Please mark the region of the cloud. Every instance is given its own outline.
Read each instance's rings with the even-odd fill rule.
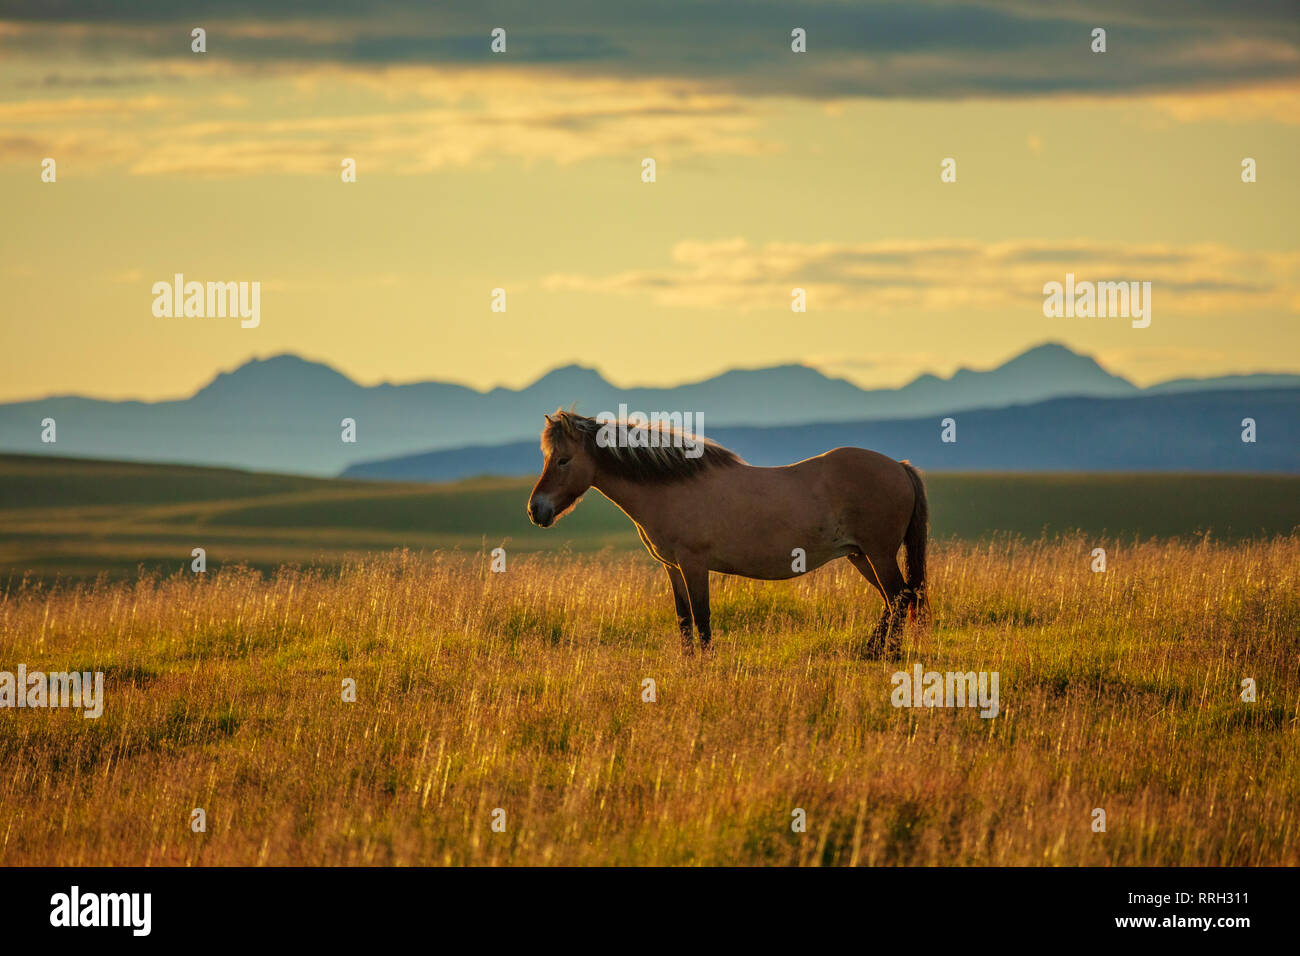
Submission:
[[[332,174],[343,156],[356,157],[363,171],[414,174],[503,160],[564,165],[600,158],[654,155],[662,162],[681,157],[770,154],[785,149],[778,127],[765,122],[792,98],[818,98],[830,115],[856,97],[1017,98],[1048,95],[1066,106],[1121,95],[1177,122],[1267,120],[1300,124],[1300,58],[1295,18],[1285,6],[1253,2],[1226,12],[1207,2],[1170,5],[977,3],[952,6],[931,2],[857,4],[820,0],[791,5],[763,0],[664,0],[648,6],[571,1],[493,5],[490,16],[477,3],[389,0],[376,13],[344,0],[327,1],[308,16],[299,3],[231,1],[218,9],[199,2],[149,0],[122,6],[75,0],[57,3],[0,1],[0,75],[35,97],[0,104],[0,162],[27,162],[45,154],[75,160],[83,171],[114,166],[138,175]],[[1088,53],[1090,23],[1109,24],[1110,53]],[[189,30],[198,22],[208,30],[208,54],[189,53]],[[809,53],[793,54],[788,43],[792,23],[809,30]],[[490,53],[488,31],[503,23],[508,30],[508,54]],[[160,90],[135,96],[112,95],[151,83]],[[1034,154],[1045,148],[1033,132],[1025,142]]]
[[[1073,273],[1078,281],[1151,281],[1155,308],[1198,312],[1267,309],[1300,311],[1300,252],[1246,251],[1215,243],[1176,246],[1162,243],[1142,244],[1093,240],[1057,241],[1024,240],[988,243],[964,240],[898,240],[858,243],[768,243],[759,247],[740,239],[678,242],[672,249],[670,267],[632,270],[607,275],[551,274],[542,283],[550,291],[646,296],[668,306],[741,311],[790,308],[792,288],[805,288],[810,309],[865,311],[1041,308],[1043,284]]]
[[[489,16],[478,3],[389,0],[376,12],[345,0],[322,3],[309,16],[297,2],[232,0],[218,9],[202,2],[148,0],[123,6],[76,0],[57,3],[0,1],[0,77],[29,92],[29,99],[0,103],[0,162],[26,162],[46,154],[75,160],[83,170],[114,166],[138,175],[216,176],[334,172],[342,155],[356,157],[364,171],[412,174],[502,160],[565,165],[597,158],[654,155],[662,162],[689,156],[769,154],[784,149],[778,127],[764,122],[792,98],[818,99],[829,115],[857,98],[1051,98],[1066,106],[1121,95],[1177,122],[1269,120],[1300,124],[1300,47],[1293,10],[1269,3],[1239,4],[1227,12],[1210,3],[1060,3],[1049,8],[1009,1],[950,6],[929,1],[849,4],[835,0],[789,4],[763,0],[663,0],[647,6],[579,0],[494,5]],[[1109,25],[1109,53],[1088,52],[1089,30],[1097,21]],[[208,30],[208,54],[189,53],[189,32],[199,22]],[[809,53],[793,54],[788,46],[792,24],[808,29]],[[490,53],[489,31],[502,23],[508,30],[507,55]],[[160,89],[135,96],[112,95],[152,83]],[[1026,147],[1039,154],[1044,142],[1031,132]],[[258,118],[272,108],[284,119]]]
[[[1277,84],[1224,92],[1206,92],[1192,95],[1182,94],[1171,94],[1146,98],[1146,103],[1180,122],[1202,122],[1210,120],[1234,123],[1272,121],[1295,125],[1300,124],[1300,87],[1295,84]]]
[[[571,74],[628,78],[671,78],[707,83],[719,92],[761,96],[962,98],[975,96],[1018,97],[1059,93],[1117,94],[1203,91],[1300,80],[1300,26],[1292,4],[1279,2],[1216,3],[1211,0],[1101,0],[1047,4],[1002,0],[958,4],[923,0],[853,3],[836,0],[659,0],[644,4],[573,0],[511,0],[486,6],[476,0],[388,0],[378,6],[335,0],[318,5],[310,16],[293,0],[232,0],[217,7],[201,0],[144,0],[129,4],[105,4],[96,0],[9,0],[0,3],[0,50],[15,56],[57,53],[154,59],[188,53],[189,29],[199,23],[209,31],[209,57],[259,64],[470,65],[483,69],[543,68]],[[1089,48],[1091,29],[1099,24],[1108,29],[1108,52],[1094,55]],[[489,49],[489,31],[499,25],[508,31],[507,53],[495,56]],[[792,54],[789,33],[796,26],[808,31],[808,53]]]
[[[180,100],[156,96],[123,98],[85,96],[0,103],[0,121],[14,127],[14,135],[0,139],[0,161],[29,161],[34,152],[76,159],[83,165],[119,165],[138,175],[230,175],[259,173],[336,174],[342,157],[354,157],[363,171],[411,174],[505,158],[562,165],[609,156],[638,158],[651,146],[660,162],[684,155],[760,155],[781,148],[757,136],[760,112],[735,97],[702,91],[690,84],[602,78],[551,78],[548,83],[515,73],[486,76],[462,69],[392,68],[363,80],[375,92],[382,92],[391,107],[381,111],[317,112],[310,109],[314,97],[332,107],[331,92],[341,80],[337,70],[322,67],[295,78],[300,108],[293,116],[250,118],[245,99],[226,92]],[[153,114],[148,122],[129,122],[143,112]]]
[[[57,121],[61,123],[69,119],[92,117],[110,117],[118,119],[144,113],[156,113],[177,105],[178,100],[152,95],[131,98],[91,97],[79,97],[0,102],[0,122],[11,123]]]

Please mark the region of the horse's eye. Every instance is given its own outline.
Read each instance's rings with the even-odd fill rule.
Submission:
[[[564,466],[568,464],[572,460],[568,457],[558,459],[557,466]]]

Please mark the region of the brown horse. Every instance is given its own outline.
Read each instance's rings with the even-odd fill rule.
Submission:
[[[768,580],[787,579],[845,556],[883,596],[886,607],[868,642],[868,653],[897,652],[904,610],[913,619],[925,609],[927,502],[923,481],[914,467],[865,449],[844,447],[783,467],[751,467],[732,452],[708,440],[686,435],[661,423],[630,425],[621,433],[609,423],[562,410],[548,416],[540,438],[545,466],[526,507],[531,520],[544,529],[572,509],[591,486],[597,489],[631,518],[651,555],[665,566],[672,586],[684,650],[692,653],[692,620],[706,651],[711,639],[708,574],[712,571]],[[906,575],[900,572],[896,558],[900,545],[906,546]]]

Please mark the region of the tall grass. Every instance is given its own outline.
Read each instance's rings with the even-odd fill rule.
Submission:
[[[1111,546],[1105,574],[1090,571],[1092,542],[1081,537],[935,545],[931,559],[932,627],[907,631],[898,661],[865,660],[860,651],[881,603],[845,561],[787,583],[713,577],[715,649],[707,658],[681,656],[666,576],[644,556],[512,556],[506,573],[490,574],[486,555],[396,552],[329,570],[284,568],[270,577],[245,569],[56,587],[35,584],[0,595],[0,670],[104,670],[108,702],[99,721],[61,710],[0,710],[0,865],[231,864],[1019,864],[1300,864],[1300,536],[1232,545],[1187,540]],[[894,709],[890,676],[919,662],[928,670],[999,671],[1001,714],[990,721],[973,709]],[[206,810],[207,832],[190,831],[194,807]],[[1259,699],[1242,702],[1241,680],[1254,678]],[[343,679],[356,680],[358,701],[342,702]],[[1092,832],[1093,808],[1106,810],[1106,832]],[[794,809],[806,811],[807,832],[791,831]],[[644,679],[656,681],[657,702],[642,702]],[[494,809],[505,810],[505,832],[490,829]]]

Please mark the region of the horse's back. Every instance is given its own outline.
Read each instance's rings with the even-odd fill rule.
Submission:
[[[864,476],[871,476],[902,488],[911,486],[901,462],[873,450],[854,446],[840,446],[817,456],[796,463],[788,467],[797,468],[807,466],[809,470],[817,469],[836,474],[842,474],[859,479]]]
[[[905,467],[901,462],[880,453],[860,447],[842,446],[790,467],[804,468],[820,488],[824,497],[853,513],[867,512],[890,525],[911,516],[916,492]]]

